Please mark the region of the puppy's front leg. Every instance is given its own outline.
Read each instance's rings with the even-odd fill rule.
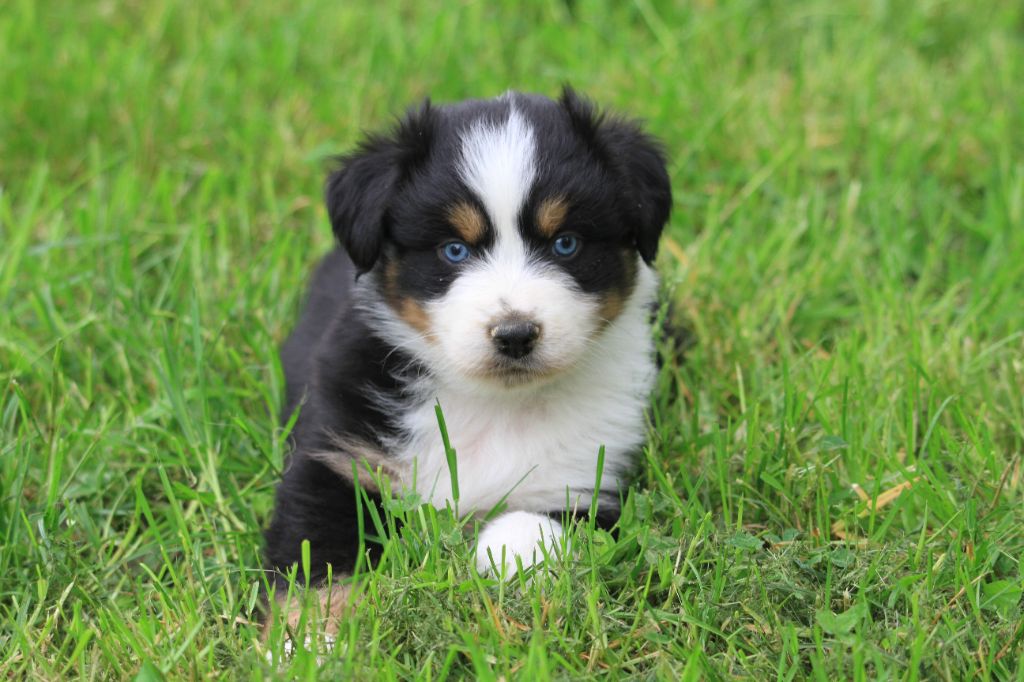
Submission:
[[[518,571],[516,557],[520,558],[523,568],[527,568],[544,560],[546,554],[553,555],[561,551],[563,530],[562,525],[547,515],[522,511],[504,513],[486,525],[480,535],[476,549],[476,562],[479,573],[490,573],[496,570],[500,576],[510,577]]]

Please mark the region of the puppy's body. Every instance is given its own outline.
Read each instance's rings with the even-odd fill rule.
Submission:
[[[371,469],[383,472],[398,490],[414,490],[436,506],[456,503],[434,406],[440,404],[458,463],[459,511],[485,513],[501,502],[506,511],[483,528],[477,554],[479,567],[512,565],[517,554],[528,566],[539,543],[552,544],[564,512],[585,513],[593,499],[599,448],[605,447],[599,520],[614,523],[619,488],[644,437],[644,410],[655,373],[649,330],[650,307],[656,294],[656,278],[650,266],[670,206],[670,191],[660,151],[632,122],[598,116],[587,103],[567,90],[561,101],[516,94],[411,113],[390,137],[373,137],[328,180],[328,207],[341,248],[328,256],[316,271],[303,317],[281,352],[288,386],[285,419],[302,404],[293,433],[294,451],[279,489],[274,519],[268,532],[268,565],[281,571],[298,562],[302,539],[311,540],[311,582],[322,580],[330,563],[336,575],[349,571],[355,563],[358,541],[353,470],[375,501]]]

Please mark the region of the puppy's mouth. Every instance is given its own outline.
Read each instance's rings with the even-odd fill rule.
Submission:
[[[514,359],[503,357],[493,358],[491,365],[485,372],[487,378],[498,381],[508,387],[520,386],[540,382],[557,374],[558,369],[529,357],[520,359]]]

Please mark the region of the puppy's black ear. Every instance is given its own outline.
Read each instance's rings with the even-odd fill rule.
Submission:
[[[334,234],[361,273],[371,269],[381,254],[388,232],[387,220],[389,207],[396,194],[428,156],[433,134],[435,118],[428,99],[417,109],[411,109],[390,134],[382,135],[369,135],[353,153],[339,158],[339,168],[330,174],[326,182],[325,199]]]
[[[564,86],[560,101],[567,113],[574,131],[590,148],[594,154],[615,176],[621,189],[619,201],[623,218],[632,226],[636,248],[646,263],[651,264],[656,256],[659,238],[670,214],[672,199],[670,180],[667,172],[665,154],[659,142],[642,130],[639,124],[631,120],[608,116],[598,111],[590,101],[579,95],[570,86]]]

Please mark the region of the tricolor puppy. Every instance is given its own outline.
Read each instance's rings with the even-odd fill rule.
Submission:
[[[340,248],[327,256],[314,275],[306,309],[281,353],[288,387],[284,418],[301,409],[292,434],[294,449],[277,493],[275,514],[267,535],[267,566],[281,574],[299,562],[301,541],[311,541],[311,583],[352,571],[359,548],[353,470],[372,499],[377,492],[371,470],[386,474],[394,491],[413,490],[438,507],[453,501],[450,474],[434,407],[440,404],[457,460],[460,512],[486,513],[502,502],[505,511],[483,527],[475,552],[480,570],[514,571],[516,555],[526,566],[540,558],[542,544],[553,550],[565,514],[586,514],[594,494],[599,448],[605,448],[598,521],[609,526],[617,520],[618,491],[645,436],[645,409],[656,371],[649,328],[657,278],[651,266],[672,201],[661,147],[633,121],[601,114],[568,88],[558,101],[521,93],[413,110],[389,134],[369,136],[327,180],[326,203]]]

